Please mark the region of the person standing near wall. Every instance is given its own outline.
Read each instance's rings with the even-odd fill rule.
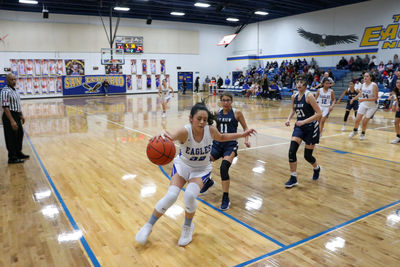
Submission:
[[[199,81],[200,77],[196,77],[195,84],[195,92],[198,93],[199,91],[199,87],[200,83],[199,85],[200,82]]]
[[[8,150],[8,164],[20,163],[24,163],[24,159],[28,159],[30,155],[26,155],[22,153],[22,148],[24,131],[22,125],[25,121],[22,111],[19,94],[15,88],[16,84],[16,77],[12,74],[7,74],[6,79],[7,85],[2,89],[1,94],[1,99],[3,111],[2,119],[7,150]]]

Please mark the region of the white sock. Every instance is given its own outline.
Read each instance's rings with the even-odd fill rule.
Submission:
[[[293,176],[297,177],[297,173],[295,172],[291,172],[291,176]]]
[[[314,168],[314,170],[318,170],[320,167],[318,164],[317,167]]]

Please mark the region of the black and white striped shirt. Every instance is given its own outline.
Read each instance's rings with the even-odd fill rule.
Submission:
[[[10,111],[18,112],[22,112],[21,105],[20,97],[18,92],[14,89],[11,87],[7,85],[1,91],[1,98],[2,108],[7,107],[11,110]]]

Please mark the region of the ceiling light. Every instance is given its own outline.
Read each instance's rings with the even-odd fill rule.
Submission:
[[[38,4],[38,1],[32,0],[19,0],[19,3],[28,4]]]
[[[183,16],[186,14],[182,12],[172,12],[169,14],[176,16]]]
[[[240,20],[236,18],[228,18],[225,20],[233,22],[237,22]]]
[[[197,2],[198,3],[193,4],[197,7],[201,7],[206,8],[210,7],[210,4]]]
[[[264,16],[270,14],[268,12],[262,11],[255,11],[254,14],[259,15],[263,15]]]
[[[114,10],[119,11],[128,11],[131,9],[128,7],[114,7]]]

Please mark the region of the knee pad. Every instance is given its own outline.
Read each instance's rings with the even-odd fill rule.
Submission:
[[[297,142],[293,141],[291,141],[289,151],[289,162],[296,162],[297,160],[296,154],[299,147],[299,144]]]
[[[316,159],[312,156],[313,150],[314,149],[309,149],[305,148],[304,153],[304,157],[310,164],[314,164],[316,161]]]
[[[155,207],[156,211],[163,214],[175,203],[179,195],[180,189],[180,188],[174,185],[171,185],[163,198],[159,200]]]
[[[220,167],[220,172],[222,181],[225,181],[230,179],[229,175],[228,171],[229,173],[229,169],[231,165],[231,163],[227,160],[223,160]]]
[[[200,187],[195,183],[192,182],[191,184],[190,182],[186,188],[184,195],[184,200],[185,208],[186,212],[190,213],[194,213],[195,212],[197,207],[197,203],[196,199],[200,191]]]

